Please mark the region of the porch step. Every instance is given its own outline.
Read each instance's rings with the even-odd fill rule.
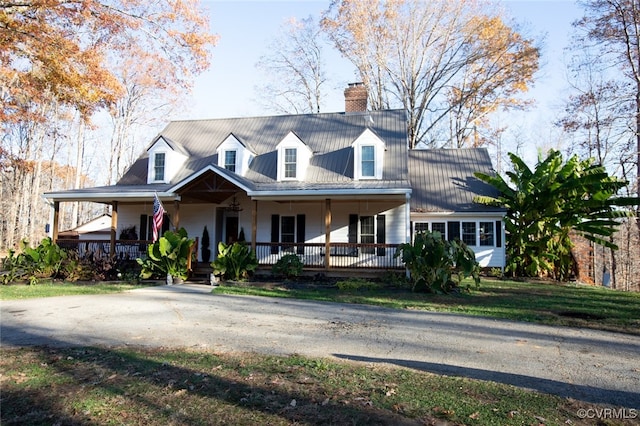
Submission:
[[[208,279],[210,274],[213,272],[213,269],[209,263],[199,263],[194,265],[193,265],[191,274],[193,277],[202,278],[206,278]]]

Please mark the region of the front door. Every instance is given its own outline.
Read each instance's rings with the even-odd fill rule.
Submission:
[[[225,224],[226,236],[225,240],[227,244],[231,244],[237,241],[238,239],[239,226],[239,222],[238,217],[226,217]]]

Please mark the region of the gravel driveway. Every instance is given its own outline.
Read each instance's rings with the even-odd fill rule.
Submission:
[[[3,348],[35,345],[66,346],[90,345],[111,346],[191,347],[220,352],[252,351],[271,354],[300,354],[399,365],[439,374],[456,375],[505,383],[581,400],[639,409],[640,402],[640,336],[581,329],[547,326],[450,314],[419,311],[402,311],[376,307],[283,299],[211,294],[211,288],[203,285],[178,285],[142,288],[118,294],[85,296],[70,296],[0,302],[0,342]]]

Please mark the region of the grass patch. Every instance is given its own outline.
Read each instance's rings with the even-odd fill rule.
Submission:
[[[132,284],[120,281],[108,282],[92,282],[90,283],[76,282],[44,281],[34,285],[17,284],[5,285],[0,285],[0,300],[37,298],[46,297],[77,295],[88,295],[116,293],[157,284],[153,282],[147,282],[140,284]]]
[[[483,279],[479,288],[452,294],[436,294],[414,293],[406,289],[389,287],[360,289],[352,291],[341,291],[335,286],[292,286],[274,283],[267,285],[260,283],[237,286],[222,285],[214,289],[216,293],[253,295],[375,305],[397,309],[408,309],[446,312],[562,326],[572,326],[635,334],[640,334],[640,293],[624,292],[597,287],[569,284],[559,284],[540,282],[521,282],[492,279]]]
[[[463,378],[442,376],[415,370],[299,356],[278,357],[253,354],[220,354],[198,351],[120,348],[106,349],[93,347],[61,349],[36,347],[12,350],[0,349],[2,396],[1,424],[5,425],[98,424],[156,425],[175,424],[204,425],[220,424],[231,425],[262,424],[278,425],[301,424],[403,425],[414,424],[435,424],[444,420],[449,424],[498,425],[543,424],[547,425],[590,424],[577,417],[578,410],[596,408],[591,404],[529,391],[507,385]]]

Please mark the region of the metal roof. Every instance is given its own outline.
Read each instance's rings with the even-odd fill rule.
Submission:
[[[418,213],[447,212],[500,212],[505,210],[472,202],[475,196],[490,196],[495,197],[499,195],[498,191],[491,186],[481,181],[474,176],[474,172],[482,172],[488,174],[495,174],[488,151],[484,148],[461,149],[439,149],[409,150],[409,172],[413,190],[411,198],[411,211]]]
[[[166,126],[159,136],[178,144],[190,153],[190,160],[172,181],[172,185],[184,180],[204,167],[217,164],[216,148],[231,134],[244,143],[249,150],[256,154],[244,178],[256,185],[256,190],[264,188],[268,190],[289,189],[329,184],[334,188],[352,189],[361,186],[372,188],[409,187],[407,160],[407,139],[406,118],[404,110],[385,110],[359,113],[334,113],[200,120],[173,121]],[[369,128],[385,142],[383,177],[382,181],[353,181],[353,158],[351,145],[366,128]],[[289,132],[295,133],[313,152],[304,182],[277,182],[277,146]],[[146,182],[148,157],[145,152],[120,180],[117,185],[138,185]]]

